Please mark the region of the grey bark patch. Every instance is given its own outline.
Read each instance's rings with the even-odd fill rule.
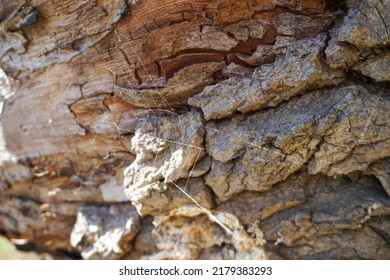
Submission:
[[[266,190],[276,183],[285,179],[308,163],[308,172],[312,174],[325,173],[329,175],[346,174],[356,171],[364,171],[370,163],[389,155],[390,131],[387,123],[390,116],[387,109],[390,104],[388,98],[370,93],[373,89],[353,86],[349,87],[313,92],[288,102],[277,108],[247,116],[238,116],[228,120],[208,123],[206,142],[206,150],[214,159],[211,170],[206,177],[206,181],[221,200],[225,200],[235,194],[245,190],[260,191]],[[220,165],[228,162],[234,166],[227,168]]]
[[[389,46],[390,42],[389,28],[390,22],[390,7],[389,9],[390,2],[387,0],[369,0],[365,1],[360,1],[358,7],[351,9],[348,14],[344,19],[343,23],[337,31],[337,39],[342,42],[347,42],[361,48],[372,48]]]

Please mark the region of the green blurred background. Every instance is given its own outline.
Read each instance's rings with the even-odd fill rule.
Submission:
[[[0,260],[45,260],[52,259],[52,258],[49,254],[45,254],[45,253],[40,254],[33,252],[27,252],[18,250],[12,242],[6,238],[0,235]]]

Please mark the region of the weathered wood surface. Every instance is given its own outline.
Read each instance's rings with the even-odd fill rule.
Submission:
[[[389,194],[389,156],[389,85],[390,1],[272,0],[114,0],[53,1],[43,0],[0,0],[0,100],[3,104],[0,131],[0,232],[11,238],[21,239],[49,250],[63,250],[90,258],[146,257],[173,258],[390,258],[389,237],[390,201],[383,189]],[[169,181],[187,189],[202,205],[212,211],[245,241],[240,245],[225,234]],[[124,237],[116,241],[124,251],[116,252],[112,247],[82,242],[84,236],[106,241],[116,226]],[[88,220],[94,206],[100,209],[102,227],[98,233],[91,233],[82,219]],[[123,223],[132,222],[131,230],[106,220],[115,217]],[[130,205],[136,206],[139,214],[156,216],[152,225],[150,216],[133,218],[138,215]],[[264,238],[252,238],[257,230],[263,230]],[[250,200],[247,213],[241,204]],[[188,235],[187,239],[175,243],[179,236]],[[253,223],[260,223],[260,229],[252,229]],[[194,223],[202,223],[202,228],[194,229]],[[332,208],[332,200],[341,202]],[[346,207],[339,213],[334,207]],[[261,206],[275,200],[275,205]],[[345,202],[346,196],[351,196],[351,202]],[[197,146],[201,151],[186,148]],[[200,243],[191,248],[190,242]]]

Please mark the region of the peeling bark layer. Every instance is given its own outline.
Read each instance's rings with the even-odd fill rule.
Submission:
[[[91,259],[390,259],[390,1],[270,0],[163,0],[114,1],[94,0],[72,1],[2,0],[0,7],[0,234],[38,249]]]

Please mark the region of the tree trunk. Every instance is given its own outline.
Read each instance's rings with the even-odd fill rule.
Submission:
[[[0,149],[0,232],[17,243],[33,249],[87,259],[149,258],[168,259],[340,259],[390,259],[390,0],[339,0],[131,0],[90,0],[76,1],[0,0],[0,100],[1,104]]]

